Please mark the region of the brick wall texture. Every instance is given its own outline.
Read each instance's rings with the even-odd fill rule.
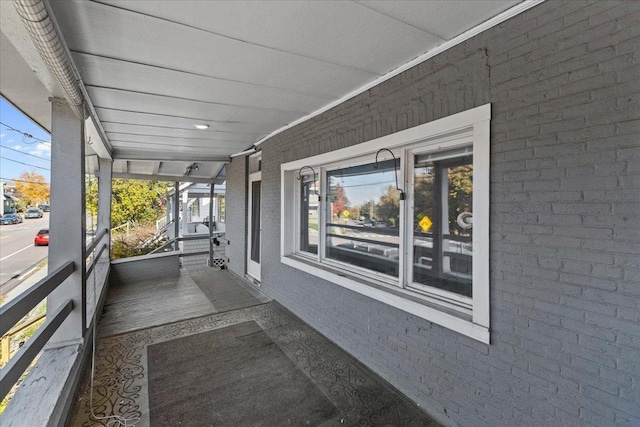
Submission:
[[[327,112],[271,138],[261,146],[263,154],[263,231],[262,290],[356,357],[445,424],[472,426],[581,426],[640,425],[640,113],[640,1],[547,1],[353,98]],[[286,162],[358,144],[487,103],[492,103],[490,246],[491,296],[491,345],[482,344],[462,335],[281,264],[276,246],[280,241],[280,163]],[[231,270],[244,275],[243,246],[246,224],[245,164],[236,158],[228,167],[227,193]]]
[[[247,206],[247,167],[245,158],[234,158],[231,163],[227,165],[226,175],[226,214],[225,218],[226,238],[230,243],[226,247],[226,255],[228,259],[228,268],[242,277],[246,271],[246,225],[247,216],[246,212]]]

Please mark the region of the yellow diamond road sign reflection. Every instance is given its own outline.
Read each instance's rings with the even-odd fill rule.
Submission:
[[[425,215],[419,222],[418,224],[422,230],[424,232],[428,231],[431,227],[433,223],[432,222],[429,217]]]

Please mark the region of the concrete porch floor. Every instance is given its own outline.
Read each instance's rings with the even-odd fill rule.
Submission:
[[[92,406],[90,401],[91,361],[86,368],[66,426],[85,426],[114,425],[115,419],[99,418],[116,414],[128,420],[126,425],[147,426],[175,425],[159,415],[162,411],[171,413],[174,409],[154,399],[151,385],[158,366],[149,354],[159,346],[180,344],[182,340],[193,338],[207,349],[204,355],[225,350],[216,347],[223,341],[213,341],[211,333],[220,333],[252,323],[266,338],[301,382],[305,382],[307,391],[323,401],[326,411],[305,418],[306,406],[300,389],[300,402],[284,405],[276,397],[291,385],[280,383],[272,397],[246,395],[241,399],[223,395],[236,392],[222,386],[211,399],[194,390],[192,396],[182,389],[182,405],[199,413],[197,418],[177,418],[182,426],[207,425],[232,425],[224,419],[206,415],[210,413],[253,412],[254,417],[235,417],[234,425],[409,426],[439,426],[436,422],[382,379],[276,302],[271,301],[257,290],[228,271],[202,270],[183,274],[179,279],[111,286],[98,332]],[[244,371],[256,377],[269,374],[268,367],[255,369],[261,355],[238,355],[247,359],[246,366],[235,367],[239,378]],[[214,355],[211,363],[200,363],[196,377],[211,378],[227,367],[213,366],[219,355]],[[227,408],[209,408],[224,401]],[[297,390],[288,390],[295,401]],[[191,402],[199,408],[189,408]],[[267,350],[256,348],[255,353]]]

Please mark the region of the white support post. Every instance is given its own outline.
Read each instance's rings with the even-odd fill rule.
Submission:
[[[211,182],[210,186],[209,205],[209,222],[208,226],[209,234],[209,267],[213,267],[213,227],[214,222],[213,219],[213,208],[214,194],[215,184]]]
[[[171,220],[172,201],[169,195],[167,190],[166,197],[166,219],[165,223],[167,227],[167,229],[169,225]]]
[[[188,216],[189,211],[188,206],[188,188],[184,188],[186,189],[183,191],[182,200],[182,235],[185,236],[189,233],[188,226],[189,214]]]
[[[112,182],[113,160],[100,158],[99,161],[98,184],[98,207],[97,230],[100,231],[104,229],[111,229],[112,192]],[[107,251],[110,251],[110,232],[108,232],[106,237],[108,246]]]
[[[50,238],[48,262],[49,273],[69,261],[73,261],[75,268],[74,273],[47,297],[47,316],[51,315],[70,298],[73,302],[73,310],[64,322],[49,341],[50,345],[54,347],[83,342],[83,335],[86,328],[86,287],[85,253],[86,247],[85,233],[86,227],[85,204],[85,159],[84,120],[79,119],[64,100],[53,99],[52,106],[51,159],[51,187]]]
[[[174,235],[175,239],[174,246],[174,250],[177,251],[179,250],[179,243],[178,239],[179,235],[179,203],[180,199],[179,192],[179,182],[174,182],[175,187],[173,205],[174,229]]]

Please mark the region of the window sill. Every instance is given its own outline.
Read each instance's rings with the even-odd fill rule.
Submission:
[[[303,258],[295,256],[282,256],[280,261],[284,264],[325,280],[398,309],[457,332],[484,343],[489,344],[490,340],[489,328],[472,323],[470,316],[455,312],[449,309],[439,307],[433,302],[415,293],[398,288],[394,288],[355,276]]]

